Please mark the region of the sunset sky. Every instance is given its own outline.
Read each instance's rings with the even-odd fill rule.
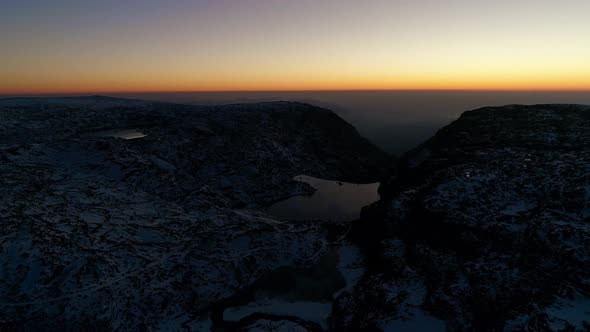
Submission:
[[[590,90],[590,0],[358,0],[218,0],[168,1],[140,0],[66,1],[4,0],[0,10],[0,94],[153,91],[337,90],[378,89],[529,89]]]

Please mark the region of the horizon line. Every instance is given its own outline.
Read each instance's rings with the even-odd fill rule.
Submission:
[[[565,88],[500,88],[496,89],[492,88],[483,89],[473,88],[415,88],[401,89],[396,89],[290,89],[234,90],[140,90],[118,91],[61,91],[39,92],[0,92],[0,97],[17,96],[39,96],[68,95],[85,95],[89,96],[96,95],[138,94],[179,93],[269,93],[312,92],[581,92],[590,92],[590,88],[573,89]]]

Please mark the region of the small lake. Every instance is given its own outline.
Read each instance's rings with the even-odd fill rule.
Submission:
[[[305,175],[295,176],[294,180],[307,183],[317,190],[312,195],[306,196],[295,196],[285,200],[276,203],[269,208],[269,213],[280,219],[297,221],[314,220],[337,221],[351,221],[359,218],[360,214],[361,208],[380,199],[378,192],[379,183],[362,184],[358,184],[336,181],[324,180]]]
[[[127,140],[142,138],[146,136],[145,134],[139,131],[136,127],[135,129],[114,129],[96,132],[92,134],[92,136],[107,137],[121,138]]]
[[[286,316],[295,316],[309,322],[313,322],[324,329],[328,329],[328,319],[331,314],[334,300],[344,292],[351,291],[361,278],[365,272],[363,256],[360,249],[348,243],[344,243],[329,249],[327,253],[314,264],[306,268],[300,268],[284,267],[270,273],[258,282],[257,287],[244,297],[222,309],[222,317],[224,321],[243,322],[258,313],[267,314],[275,317]],[[301,326],[295,324],[287,328],[274,330],[283,331],[303,331]],[[282,323],[286,323],[290,319],[284,319]]]

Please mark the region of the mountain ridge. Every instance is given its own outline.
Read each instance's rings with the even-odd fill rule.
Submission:
[[[459,119],[438,131],[436,135],[401,158],[396,173],[381,187],[382,200],[364,209],[362,219],[354,224],[353,234],[373,259],[370,263],[370,271],[348,298],[340,299],[335,329],[386,327],[392,315],[413,321],[412,315],[423,316],[425,312],[432,320],[445,322],[447,328],[454,331],[570,330],[581,331],[588,329],[589,316],[580,313],[580,306],[590,304],[590,252],[586,244],[590,238],[587,184],[590,164],[590,114],[586,105],[545,105],[489,107],[463,113]]]
[[[87,107],[79,99],[75,102],[29,102],[0,104],[0,219],[3,227],[0,231],[0,300],[0,329],[79,330],[180,329],[184,326],[198,331],[211,324],[203,311],[251,284],[264,275],[282,266],[307,266],[331,250],[327,235],[346,231],[341,225],[331,226],[315,222],[292,223],[274,218],[264,211],[268,204],[290,196],[311,193],[313,188],[293,180],[293,176],[306,173],[322,177],[349,178],[360,182],[376,180],[389,157],[361,137],[355,129],[332,112],[305,104],[287,103],[201,107],[143,102],[106,101],[104,105]],[[126,139],[105,136],[105,130],[139,130],[145,137]]]

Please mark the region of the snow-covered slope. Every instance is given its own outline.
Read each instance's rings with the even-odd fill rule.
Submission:
[[[340,329],[398,326],[390,321],[444,321],[450,331],[519,331],[572,330],[587,331],[590,327],[590,194],[590,113],[587,106],[569,105],[543,105],[527,106],[513,105],[466,112],[455,122],[439,131],[432,139],[410,153],[401,161],[398,174],[381,188],[383,199],[365,211],[355,230],[358,240],[373,257],[369,272],[351,295],[340,299],[334,326]]]
[[[111,329],[126,330],[204,328],[208,310],[217,302],[232,295],[267,273],[281,266],[304,266],[315,262],[327,249],[327,229],[316,223],[288,223],[271,218],[260,209],[273,201],[310,190],[306,185],[292,180],[293,176],[303,173],[325,178],[350,179],[359,182],[376,180],[387,157],[360,136],[354,128],[329,111],[308,105],[284,102],[216,107],[198,107],[97,97],[79,98],[0,100],[0,329]],[[136,129],[147,136],[128,140],[95,134],[114,129]]]

